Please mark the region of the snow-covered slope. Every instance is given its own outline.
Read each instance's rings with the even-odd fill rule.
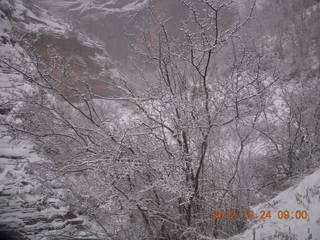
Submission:
[[[52,189],[46,188],[46,183],[41,183],[41,179],[37,178],[33,172],[33,164],[37,164],[44,160],[33,151],[32,145],[27,142],[18,142],[7,136],[5,127],[1,126],[0,131],[0,239],[3,231],[8,232],[14,232],[16,239],[52,239],[52,235],[57,239],[62,239],[62,235],[80,236],[87,239],[92,239],[92,235],[88,234],[85,216],[78,216],[70,210],[69,205],[61,200],[63,193],[61,188]],[[28,1],[16,0],[0,0],[0,125],[5,124],[10,115],[11,109],[19,108],[19,95],[37,90],[25,82],[22,75],[7,65],[16,66],[27,72],[29,68],[31,59],[23,43],[22,39],[33,43],[34,50],[43,53],[42,49],[48,49],[47,43],[54,42],[58,50],[70,58],[75,57],[83,62],[90,62],[86,66],[95,66],[96,71],[91,75],[98,74],[105,75],[105,67],[109,60],[105,52],[97,42],[92,40],[86,35],[79,33],[74,37],[69,25],[51,16],[43,9],[32,4]],[[63,51],[71,45],[74,51]],[[84,71],[88,70],[82,65],[80,69]],[[69,42],[68,46],[62,45]],[[78,76],[82,74],[79,70]]]
[[[93,88],[100,90],[99,95],[106,95],[114,93],[114,89],[110,89],[111,74],[108,69],[114,68],[114,63],[110,58],[102,43],[89,37],[87,34],[75,29],[65,21],[56,16],[52,16],[52,14],[40,6],[30,1],[24,1],[18,0],[14,1],[6,0],[0,0],[0,7],[1,16],[0,21],[0,55],[1,59],[8,60],[15,65],[20,67],[25,65],[25,61],[30,53],[40,56],[41,60],[50,61],[48,57],[53,51],[58,55],[68,60],[68,70],[70,77],[64,82],[68,82],[74,86],[81,87],[79,82],[85,79],[90,79]],[[0,73],[4,73],[1,77],[0,82],[1,86],[9,87],[8,78],[16,79],[20,78],[4,64],[0,64]],[[8,76],[9,72],[14,75],[12,77]]]
[[[39,163],[42,159],[32,150],[32,146],[27,142],[17,142],[8,137],[2,137],[0,140],[0,232],[12,232],[23,235],[24,239],[50,239],[50,236],[54,236],[60,239],[61,235],[85,236],[90,240],[90,236],[86,231],[85,218],[78,216],[71,212],[67,204],[63,203],[61,199],[63,193],[61,189],[46,189],[45,184],[41,184],[41,181],[35,179],[31,164]]]
[[[276,239],[307,240],[311,239],[316,240],[320,239],[320,170],[318,170],[306,177],[296,185],[280,193],[279,195],[267,202],[260,204],[252,209],[258,218],[261,216],[261,211],[268,212],[269,210],[271,214],[271,218],[252,220],[251,227],[242,234],[233,237],[232,240],[244,240],[253,239],[257,240]],[[285,211],[288,211],[289,217],[285,217]],[[303,215],[307,212],[307,216]]]
[[[92,13],[105,15],[113,13],[125,13],[139,10],[147,5],[151,0],[124,0],[120,1],[110,0],[89,0],[91,1],[83,0],[59,0],[54,2],[46,0],[47,4],[52,4],[54,8],[61,9],[68,9],[68,11],[74,14],[84,16]]]
[[[41,1],[35,0],[31,0],[34,4],[38,4],[47,9],[56,16],[63,18],[67,22],[68,22],[78,31],[84,31],[91,36],[105,43],[105,47],[114,60],[126,61],[129,51],[129,41],[137,31],[137,21],[141,21],[141,17],[137,17],[138,14],[150,4],[150,0],[80,0],[58,0],[54,1],[46,0]],[[161,0],[165,2],[169,0]]]
[[[53,33],[58,34],[64,34],[70,30],[70,25],[50,15],[48,11],[33,4],[29,1],[25,1],[17,0],[13,1],[9,0],[0,0],[0,8],[8,14],[6,14],[13,22],[17,23],[17,27],[20,27],[20,29],[30,32],[34,32],[36,33],[40,31]]]
[[[78,30],[83,31],[100,41],[104,42],[105,47],[114,60],[117,60],[127,66],[128,56],[132,56],[132,50],[130,46],[138,38],[142,28],[145,30],[153,28],[151,19],[147,16],[151,15],[144,10],[151,6],[155,8],[157,12],[169,17],[170,16],[171,22],[170,26],[176,26],[179,21],[179,17],[184,11],[178,3],[180,1],[166,0],[157,1],[145,0],[63,0],[50,1],[49,0],[31,0],[32,3],[39,4],[48,9],[51,13],[64,19]]]
[[[12,29],[10,22],[5,15],[3,11],[0,10],[0,55],[2,59],[20,57],[23,52],[22,48],[18,46],[13,47],[15,46],[10,36],[10,33]],[[1,102],[5,102],[12,87],[15,87],[14,84],[21,76],[11,70],[3,64],[0,63],[0,87],[3,91],[0,91],[0,104],[4,104]]]

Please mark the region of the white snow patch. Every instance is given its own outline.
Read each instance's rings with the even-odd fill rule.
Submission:
[[[320,237],[320,170],[317,171],[306,177],[296,186],[294,186],[281,193],[276,197],[267,202],[258,205],[252,209],[255,213],[259,215],[261,211],[270,211],[272,215],[271,219],[260,220],[254,220],[251,227],[242,234],[233,237],[229,240],[245,240],[253,238],[253,229],[255,229],[256,235],[256,240],[269,239],[275,239],[274,236],[275,232],[280,232],[288,234],[290,232],[297,237],[295,239],[309,239],[311,233],[313,237]],[[291,216],[287,219],[278,219],[278,211],[285,211],[288,210]],[[308,215],[307,219],[298,219],[299,213],[296,215],[297,211],[306,211]]]

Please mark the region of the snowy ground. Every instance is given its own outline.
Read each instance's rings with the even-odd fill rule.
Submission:
[[[306,177],[300,182],[294,186],[280,193],[279,195],[267,202],[260,204],[252,209],[259,218],[261,211],[270,211],[272,217],[262,220],[253,220],[249,229],[242,234],[233,237],[229,240],[246,240],[253,239],[257,240],[276,239],[291,239],[303,240],[307,239],[320,240],[320,170],[318,170]],[[278,213],[279,213],[280,219],[286,209],[291,216],[285,220],[285,217],[279,220]],[[308,215],[306,219],[300,218],[300,212],[296,211],[306,211]],[[288,235],[292,238],[286,238],[285,235]],[[255,231],[255,238],[253,237]]]

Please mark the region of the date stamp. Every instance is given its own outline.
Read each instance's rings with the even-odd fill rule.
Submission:
[[[229,210],[213,210],[210,215],[212,220],[224,219],[235,220],[241,218],[248,219],[246,220],[261,219],[270,219],[275,218],[283,220],[290,219],[299,219],[304,220],[309,218],[309,214],[308,211],[304,210],[297,210],[293,211],[285,210],[279,210],[275,211],[267,210],[261,210],[257,211],[249,209],[245,209],[241,210],[237,209],[233,209]]]

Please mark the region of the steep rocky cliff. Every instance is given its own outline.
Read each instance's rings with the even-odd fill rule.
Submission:
[[[12,1],[0,0],[0,119],[10,118],[10,112],[14,108],[20,108],[9,103],[11,98],[18,99],[23,92],[36,91],[31,86],[22,81],[25,76],[7,65],[8,64],[25,70],[34,63],[34,57],[38,56],[44,62],[50,63],[52,51],[67,60],[69,76],[63,80],[70,81],[68,85],[81,90],[81,80],[87,78],[87,82],[101,95],[111,95],[113,90],[108,87],[108,69],[114,67],[106,52],[99,42],[90,39],[82,33],[73,31],[69,25],[53,17],[45,10],[27,1]],[[5,233],[5,238],[20,239],[66,239],[71,236],[81,239],[95,239],[94,235],[90,233],[86,218],[83,216],[79,216],[72,212],[67,204],[61,201],[63,191],[58,186],[54,189],[46,188],[44,183],[33,174],[33,165],[45,160],[41,158],[33,151],[32,146],[28,143],[15,140],[5,135],[6,127],[1,125],[0,134],[0,239]],[[58,75],[57,71],[52,73]]]
[[[10,138],[6,137],[2,137],[0,141],[0,232],[5,233],[9,233],[17,239],[61,239],[65,236],[72,234],[75,236],[80,235],[87,235],[85,232],[86,228],[83,218],[77,216],[69,210],[68,206],[60,200],[61,194],[61,189],[55,189],[50,192],[45,188],[45,184],[41,185],[38,178],[36,180],[30,164],[40,161],[39,157],[27,143],[10,142]]]

